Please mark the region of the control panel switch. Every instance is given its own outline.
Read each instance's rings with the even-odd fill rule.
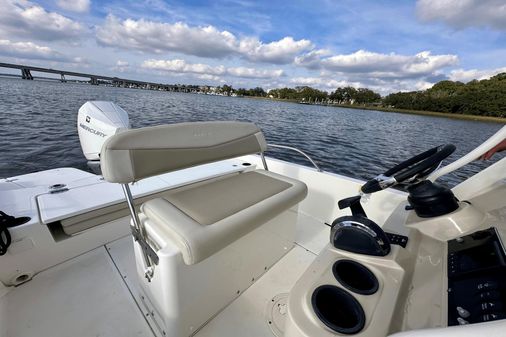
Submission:
[[[459,306],[456,308],[458,315],[462,318],[468,318],[470,316],[470,312],[467,310]]]
[[[458,316],[457,321],[459,325],[465,325],[470,323],[464,319],[460,317],[459,318]]]
[[[491,281],[486,281],[488,282],[479,283],[477,286],[477,290],[481,291],[490,290],[494,290],[498,289],[498,285],[497,282]]]
[[[482,303],[481,304],[481,310],[484,311],[490,311],[488,312],[497,311],[501,311],[503,307],[502,303],[498,302],[484,302]]]
[[[484,322],[496,320],[500,319],[504,319],[506,316],[505,314],[499,313],[490,313],[488,314],[484,314],[482,317],[482,321]]]
[[[500,299],[500,293],[497,291],[486,291],[479,294],[481,300],[496,300]]]

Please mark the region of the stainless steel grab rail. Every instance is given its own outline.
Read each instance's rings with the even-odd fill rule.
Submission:
[[[294,147],[287,146],[283,145],[271,144],[267,144],[268,147],[278,148],[291,150],[297,152],[302,155],[311,162],[311,164],[315,167],[318,172],[323,172],[323,171],[315,162],[312,158],[301,150]]]

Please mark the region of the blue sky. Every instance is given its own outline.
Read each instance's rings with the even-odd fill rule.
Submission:
[[[381,93],[423,89],[442,79],[464,81],[486,78],[506,70],[506,3],[502,0],[428,0],[406,1],[359,0],[331,1],[255,1],[243,0],[221,1],[174,1],[152,0],[125,1],[115,0],[0,0],[0,61],[11,62],[168,83],[221,85],[225,83],[238,87],[262,86],[267,89],[285,86],[308,85],[329,91],[341,86],[368,87]]]

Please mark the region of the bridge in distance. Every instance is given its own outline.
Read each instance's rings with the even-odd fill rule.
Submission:
[[[60,75],[60,82],[67,82],[66,76],[69,76],[81,78],[88,78],[91,85],[98,85],[101,83],[108,83],[114,86],[123,87],[143,88],[144,89],[159,90],[183,92],[188,92],[195,90],[195,86],[177,85],[164,84],[158,83],[134,80],[100,75],[76,72],[46,68],[24,65],[5,63],[0,63],[1,68],[19,69],[21,72],[21,77],[26,80],[33,80],[34,78],[32,72],[36,72]]]

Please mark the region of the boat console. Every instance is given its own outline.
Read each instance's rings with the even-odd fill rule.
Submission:
[[[381,228],[366,216],[361,195],[340,200],[339,209],[351,209],[351,214],[337,218],[332,224],[329,243],[297,282],[289,295],[285,333],[285,337],[336,336],[345,335],[368,336],[384,336],[403,331],[406,336],[412,330],[487,322],[506,318],[506,294],[503,290],[506,285],[506,255],[501,239],[506,233],[500,229],[505,224],[496,223],[469,202],[458,200],[450,190],[425,179],[455,148],[452,144],[432,149],[397,166],[363,185],[362,193],[372,193],[403,182],[409,191],[408,200],[399,206]]]
[[[505,252],[497,228],[491,227],[445,242],[438,242],[430,238],[424,237],[412,230],[412,235],[421,241],[418,247],[409,240],[405,248],[400,245],[393,245],[389,255],[381,257],[346,252],[329,244],[292,289],[289,300],[285,336],[333,336],[346,335],[369,336],[384,336],[401,331],[487,322],[506,318],[506,305],[504,289],[506,285]]]

